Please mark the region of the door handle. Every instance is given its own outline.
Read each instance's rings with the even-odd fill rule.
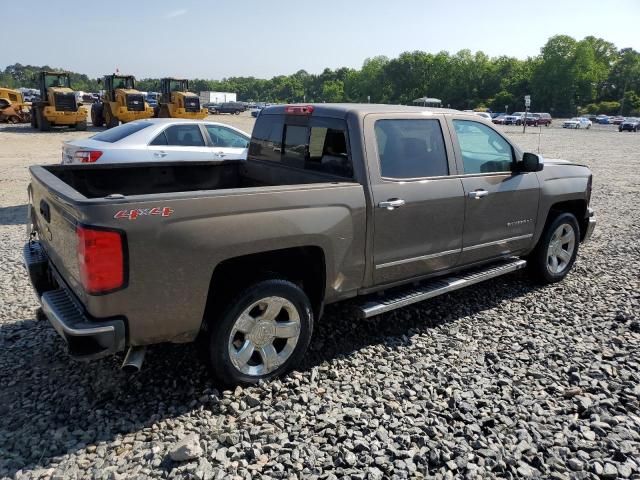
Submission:
[[[167,155],[167,153],[163,151],[159,151],[161,152],[156,152],[155,151],[154,156],[161,158],[168,156]]]
[[[479,189],[468,193],[468,197],[478,199],[488,196],[489,192],[486,190]]]
[[[386,201],[383,201],[379,202],[378,207],[381,208],[385,208],[388,210],[393,210],[402,206],[406,204],[405,200],[401,199],[393,198],[395,199],[390,199]]]
[[[226,153],[222,152],[215,152],[215,155],[223,158],[224,157],[226,156]]]

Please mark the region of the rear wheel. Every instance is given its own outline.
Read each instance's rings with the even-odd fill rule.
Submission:
[[[580,236],[580,229],[575,216],[570,213],[561,213],[548,223],[536,247],[528,259],[528,267],[533,277],[542,283],[554,283],[563,279],[570,271],[575,261],[578,251]]]
[[[313,312],[308,298],[302,289],[289,281],[278,279],[271,279],[257,282],[244,290],[229,305],[219,318],[208,320],[205,338],[209,363],[214,376],[225,385],[249,384],[279,376],[297,365],[303,357],[309,344],[313,328]]]
[[[82,121],[75,124],[75,129],[79,131],[86,131],[87,129],[87,123],[86,121]]]
[[[30,123],[32,128],[36,129],[38,128],[37,119],[37,109],[33,108],[32,107],[30,118]]]

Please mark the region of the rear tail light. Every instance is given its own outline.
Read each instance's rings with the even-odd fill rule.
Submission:
[[[76,230],[77,238],[77,255],[81,282],[86,292],[90,294],[104,294],[122,288],[125,284],[125,248],[123,235],[118,231],[81,226],[77,226]]]
[[[292,115],[311,115],[315,108],[311,105],[289,105],[285,107],[285,114]]]
[[[95,163],[101,156],[103,152],[95,150],[79,150],[74,153],[74,159],[82,163]]]

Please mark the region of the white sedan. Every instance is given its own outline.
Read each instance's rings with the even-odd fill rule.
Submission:
[[[592,121],[587,118],[583,117],[575,117],[568,120],[565,120],[562,125],[563,128],[572,128],[576,129],[583,128],[589,129],[592,125]]]
[[[99,163],[151,162],[166,161],[214,161],[246,159],[250,139],[250,135],[238,129],[221,123],[180,119],[165,118],[138,120],[102,132],[87,138],[68,141],[62,145],[62,164]]]

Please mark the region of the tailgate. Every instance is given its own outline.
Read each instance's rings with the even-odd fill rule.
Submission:
[[[31,220],[48,257],[64,279],[78,295],[82,296],[82,290],[80,282],[77,251],[76,228],[78,213],[73,204],[61,196],[57,189],[62,182],[51,175],[44,175],[39,179],[32,172],[32,181],[29,188],[31,207]],[[53,178],[55,182],[48,183]]]

